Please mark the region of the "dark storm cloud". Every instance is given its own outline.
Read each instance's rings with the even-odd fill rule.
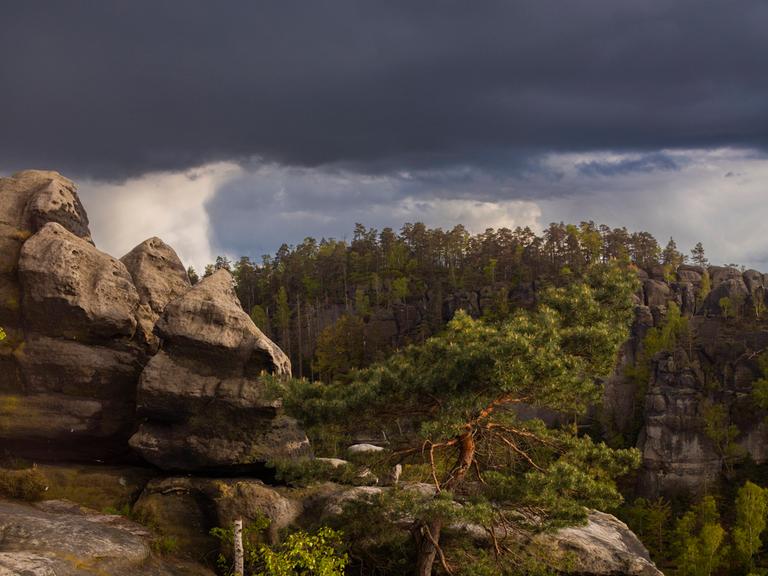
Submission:
[[[668,155],[663,153],[651,153],[632,158],[624,158],[612,161],[593,161],[577,163],[576,167],[581,174],[588,176],[614,176],[625,175],[633,173],[644,173],[658,171],[671,171],[680,169],[679,162]]]
[[[560,0],[463,2],[438,0],[300,2],[291,0],[214,2],[197,0],[136,0],[116,2],[26,0],[4,3],[0,11],[0,170],[34,166],[54,167],[78,175],[118,178],[155,169],[179,169],[214,160],[257,157],[283,164],[305,166],[336,165],[367,173],[415,169],[433,170],[463,164],[498,169],[541,152],[595,149],[654,150],[663,148],[732,145],[760,147],[768,143],[768,75],[764,74],[768,49],[768,4],[760,0],[732,2],[650,0],[569,2]]]

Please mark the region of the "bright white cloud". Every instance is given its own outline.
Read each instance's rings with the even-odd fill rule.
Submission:
[[[476,233],[490,227],[529,226],[538,231],[550,221],[590,221],[652,232],[663,244],[671,234],[684,252],[702,240],[713,263],[736,262],[768,271],[768,234],[764,233],[768,215],[768,159],[746,150],[713,150],[661,151],[650,157],[612,152],[550,155],[542,160],[539,169],[520,175],[499,176],[486,173],[461,172],[460,178],[433,179],[415,173],[378,176],[254,164],[218,163],[179,173],[153,173],[119,184],[82,181],[80,188],[97,245],[118,257],[149,236],[159,236],[175,248],[185,263],[200,269],[218,254],[257,256],[275,251],[281,243],[296,244],[308,236],[346,238],[356,222],[380,228],[418,221],[445,228],[461,223]]]
[[[722,149],[709,151],[698,150],[667,152],[681,167],[675,171],[654,171],[607,177],[603,176],[589,177],[578,173],[578,165],[586,161],[601,161],[610,156],[612,162],[622,161],[614,155],[561,155],[548,160],[564,174],[558,186],[578,192],[540,201],[544,222],[592,220],[614,226],[624,226],[636,230],[646,230],[654,234],[662,245],[673,235],[679,249],[686,252],[698,241],[702,241],[713,264],[721,264],[733,262],[768,271],[768,235],[765,230],[768,219],[768,160],[749,151]]]
[[[234,163],[217,163],[178,173],[152,173],[117,184],[92,181],[79,182],[79,193],[89,215],[90,225],[96,246],[118,258],[149,237],[158,236],[175,249],[185,265],[193,265],[199,269],[214,258],[210,242],[210,223],[205,204],[223,183],[241,173],[242,169]]]

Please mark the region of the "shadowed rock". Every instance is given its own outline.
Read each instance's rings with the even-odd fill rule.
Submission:
[[[138,412],[146,420],[129,442],[145,459],[164,469],[189,470],[256,464],[272,459],[305,455],[309,453],[308,441],[294,420],[280,415],[279,403],[267,395],[263,378],[265,374],[290,375],[290,362],[280,349],[259,331],[239,304],[229,271],[219,270],[170,303],[156,325],[156,333],[162,337],[162,348],[148,363],[141,376],[138,395]]]

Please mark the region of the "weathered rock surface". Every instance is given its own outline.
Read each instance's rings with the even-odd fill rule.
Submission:
[[[76,456],[79,444],[88,445],[88,438],[111,438],[125,442],[132,431],[135,415],[135,394],[136,384],[141,368],[141,356],[135,348],[114,349],[102,346],[86,345],[73,341],[32,335],[14,353],[25,382],[24,392],[0,396],[0,414],[6,412],[13,425],[10,435],[20,442],[32,438],[60,439],[70,445],[69,453]]]
[[[153,536],[147,529],[120,516],[100,514],[65,501],[52,500],[32,506],[0,500],[0,575],[53,576],[83,576],[95,574],[110,574],[116,576],[126,576],[139,573],[166,576],[186,574],[212,574],[201,567],[185,563],[157,559],[151,555],[150,544]]]
[[[165,309],[155,328],[164,341],[164,348],[188,355],[199,355],[232,365],[232,373],[247,367],[248,373],[256,375],[263,370],[277,375],[290,374],[290,362],[283,352],[260,331],[242,308],[236,295],[232,276],[227,270],[220,269],[196,285],[182,297],[170,303]]]
[[[265,397],[261,373],[290,374],[290,363],[282,351],[257,329],[238,301],[228,272],[215,273],[192,290],[184,267],[175,252],[158,238],[149,238],[118,260],[96,249],[91,242],[87,216],[72,182],[53,172],[28,171],[0,180],[0,322],[9,337],[0,347],[0,448],[17,456],[54,460],[71,459],[79,461],[127,455],[129,437],[142,456],[166,468],[190,469],[251,464],[309,452],[307,438],[294,422],[280,414],[279,403]],[[139,409],[141,418],[149,418],[138,432],[137,397],[140,377],[142,393]]]
[[[674,355],[667,353],[657,360],[655,370],[645,398],[644,428],[638,443],[643,455],[643,467],[638,480],[641,493],[646,494],[697,493],[702,486],[711,485],[718,479],[722,466],[722,460],[713,442],[705,433],[701,408],[702,400],[695,373],[687,364],[683,352]]]
[[[156,331],[163,339],[162,349],[148,363],[141,376],[138,397],[139,414],[148,419],[129,442],[145,459],[164,469],[188,470],[261,463],[271,459],[305,455],[309,453],[308,439],[292,419],[280,415],[279,403],[267,396],[263,374],[290,375],[290,363],[280,349],[261,333],[241,307],[234,292],[230,272],[220,270],[204,280],[167,306],[156,326]]]
[[[77,236],[90,240],[87,217],[78,197],[73,183],[56,172],[34,171],[24,171],[16,174],[9,178],[0,178],[0,324],[12,330],[18,323],[21,297],[16,272],[21,248],[24,242],[48,222],[56,222]]]
[[[208,534],[211,528],[230,526],[236,518],[243,518],[246,525],[260,518],[267,518],[271,521],[267,533],[271,541],[277,541],[278,531],[294,523],[302,512],[301,501],[282,495],[276,490],[257,480],[241,478],[225,479],[214,479],[183,477],[173,477],[160,480],[154,480],[149,483],[134,507],[134,513],[156,526],[162,533],[175,539],[179,544],[181,553],[190,558],[199,560],[211,557],[218,549],[218,542]]]
[[[132,278],[139,295],[140,303],[137,313],[140,337],[155,351],[159,343],[153,333],[154,325],[168,303],[184,294],[191,286],[185,269],[175,251],[160,239],[153,237],[141,243],[130,252],[121,258],[121,262],[125,265]]]
[[[724,458],[739,447],[757,463],[767,460],[765,412],[760,410],[751,399],[752,384],[760,375],[757,359],[761,352],[768,349],[768,318],[765,314],[764,275],[752,270],[743,272],[731,267],[711,267],[707,270],[713,287],[707,295],[701,293],[704,268],[683,265],[677,272],[678,282],[670,282],[665,288],[660,280],[644,280],[644,299],[650,306],[636,308],[636,317],[630,340],[624,345],[615,374],[606,381],[603,407],[608,428],[630,440],[636,438],[644,457],[638,486],[642,495],[652,497],[662,494],[699,492],[718,480],[724,467]],[[649,329],[662,327],[666,320],[668,308],[673,301],[689,319],[687,333],[678,336],[676,346],[650,360],[648,382],[640,382],[633,376],[635,364],[643,359],[643,340]],[[720,427],[735,426],[738,431],[734,440],[736,447],[717,446],[706,432],[706,421],[712,405],[722,406]],[[727,297],[725,308],[720,302]]]
[[[144,359],[139,349],[130,341],[136,325],[135,312],[139,300],[130,276],[120,262],[97,250],[92,244],[53,221],[44,223],[45,207],[58,204],[49,185],[42,190],[47,195],[35,205],[28,220],[44,226],[24,242],[20,251],[17,276],[22,310],[14,323],[6,324],[13,336],[3,347],[3,384],[0,388],[0,444],[12,450],[14,454],[40,458],[95,458],[127,451],[127,439],[134,428],[136,384]],[[87,233],[87,220],[78,201],[67,203],[60,199],[63,207],[54,216],[83,234]]]
[[[707,296],[704,302],[703,308],[706,314],[717,316],[718,315],[726,315],[726,310],[721,303],[722,299],[727,298],[730,304],[727,315],[732,316],[739,316],[742,314],[747,298],[750,294],[742,277],[731,278],[721,281]]]
[[[554,568],[562,569],[566,573],[577,573],[583,576],[663,576],[650,559],[649,553],[633,532],[623,523],[611,515],[597,511],[589,513],[587,525],[564,528],[550,534],[537,535],[531,543],[540,551],[545,551],[545,556]]]
[[[136,326],[136,314],[139,298],[131,277],[124,265],[118,260],[102,252],[56,223],[50,223],[23,244],[19,262],[19,273],[22,289],[22,309],[23,321],[26,329],[80,341],[93,341],[118,337],[131,338]]]

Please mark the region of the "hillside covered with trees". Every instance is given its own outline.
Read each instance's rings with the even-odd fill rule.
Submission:
[[[299,246],[282,245],[274,255],[265,255],[257,262],[245,256],[233,262],[221,256],[204,271],[205,276],[222,267],[233,272],[241,304],[263,331],[281,345],[291,358],[296,375],[325,378],[385,356],[395,348],[438,332],[459,308],[467,310],[472,316],[493,319],[505,318],[514,307],[531,303],[538,286],[562,285],[579,276],[592,264],[617,259],[647,270],[661,265],[670,277],[681,263],[708,264],[700,242],[688,256],[680,251],[671,237],[663,248],[651,234],[584,222],[577,225],[554,222],[539,236],[529,228],[488,230],[472,235],[461,224],[448,231],[407,222],[398,233],[388,227],[380,231],[356,224],[351,241],[307,238]],[[198,277],[196,270],[188,270],[193,283]]]

